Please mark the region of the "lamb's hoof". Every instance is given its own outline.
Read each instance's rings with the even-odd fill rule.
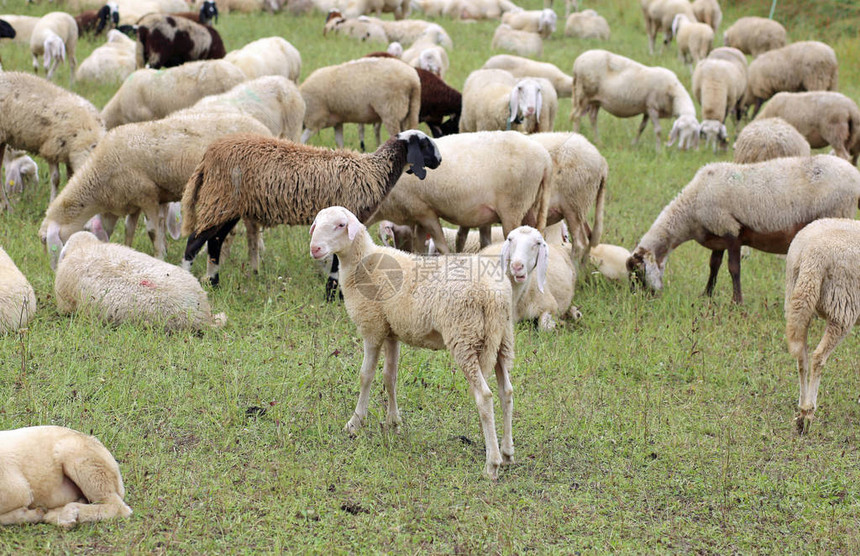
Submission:
[[[579,309],[575,306],[571,306],[568,313],[570,318],[575,321],[577,321],[581,320],[583,315],[582,314]]]
[[[811,424],[812,418],[812,414],[802,410],[795,418],[795,424],[797,433],[799,436],[803,436],[808,433]]]
[[[344,431],[348,433],[352,437],[357,436],[358,431],[363,425],[361,418],[354,414],[344,427]]]
[[[400,427],[402,423],[402,419],[398,416],[394,418],[387,418],[383,426],[383,430],[387,432],[396,434],[400,432]]]
[[[44,517],[44,522],[53,523],[65,528],[70,528],[76,525],[78,521],[78,508],[70,505],[57,510],[52,510],[47,512]]]

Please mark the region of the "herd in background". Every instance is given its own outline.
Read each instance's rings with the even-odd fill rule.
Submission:
[[[640,0],[650,50],[676,39],[679,57],[692,71],[692,96],[670,69],[645,65],[607,50],[587,50],[572,62],[571,73],[537,60],[558,22],[550,0],[543,10],[523,11],[508,0],[217,0],[190,6],[182,0],[67,0],[64,11],[38,18],[0,15],[0,36],[30,47],[36,74],[42,56],[48,80],[25,73],[0,72],[0,154],[5,170],[0,209],[14,210],[9,195],[38,180],[36,163],[25,153],[40,155],[49,165],[52,198],[39,231],[55,272],[55,297],[60,313],[88,311],[105,320],[194,329],[224,326],[226,315],[212,313],[204,290],[188,270],[197,253],[207,246],[207,280],[215,286],[232,228],[244,221],[251,269],[258,271],[263,228],[281,224],[311,225],[310,253],[315,260],[337,260],[344,304],[365,342],[359,401],[345,429],[354,435],[367,417],[369,390],[381,350],[385,348],[384,379],[389,398],[385,426],[400,426],[395,391],[399,343],[449,350],[466,377],[479,412],[486,448],[485,474],[496,479],[501,465],[513,461],[511,369],[514,361],[513,322],[536,319],[540,330],[553,330],[558,318],[582,316],[572,302],[579,267],[590,259],[609,279],[634,280],[660,291],[668,253],[690,239],[712,250],[706,293],[711,295],[726,250],[735,303],[741,303],[740,246],[787,254],[785,308],[790,352],[797,358],[800,381],[798,430],[805,431],[813,417],[822,365],[860,315],[854,267],[860,258],[860,226],[851,220],[860,200],[860,173],[855,166],[860,149],[860,113],[855,102],[836,91],[838,66],[833,48],[816,40],[789,44],[785,28],[771,20],[745,16],[724,30],[723,47],[712,48],[723,18],[717,0]],[[727,118],[734,117],[736,129],[752,107],[754,120],[737,135],[733,163],[707,164],[663,211],[633,251],[600,243],[609,166],[596,147],[579,133],[553,133],[559,98],[572,97],[571,119],[577,132],[583,115],[588,115],[596,142],[599,109],[621,118],[643,116],[634,143],[650,121],[661,149],[661,118],[674,118],[667,144],[697,149],[701,137],[716,150],[728,148]],[[0,465],[64,446],[54,464],[14,469],[0,478],[0,490],[22,493],[42,484],[49,493],[59,490],[65,464],[74,465],[83,501],[70,491],[46,501],[15,495],[0,503],[0,524],[46,521],[63,525],[130,514],[117,464],[97,440],[57,426],[0,432]],[[324,30],[388,48],[342,64],[315,69],[300,83],[300,50],[281,37],[265,37],[227,54],[215,27],[220,11],[327,11]],[[442,24],[407,18],[413,10],[454,20],[499,19],[491,46],[511,53],[494,56],[467,77],[462,94],[444,81],[453,44]],[[36,312],[35,291],[0,248],[0,331],[26,327]],[[373,125],[378,149],[367,154],[301,145],[322,129],[332,127],[341,148],[344,124],[358,124],[364,151],[364,125]],[[609,25],[598,13],[566,1],[564,35],[610,41]],[[73,82],[122,83],[103,110],[49,80],[65,59]],[[156,258],[108,241],[118,218],[126,218],[126,246],[131,244],[140,213],[145,215]],[[187,244],[181,268],[164,262],[167,236],[179,237],[178,203]],[[106,31],[106,41],[78,66],[75,53],[79,35]],[[810,358],[805,336],[814,313],[828,320],[824,337]],[[496,374],[503,410],[503,440],[496,439],[489,374]],[[362,264],[369,259],[393,261],[407,279],[391,291],[385,265]],[[471,252],[500,261],[500,272],[489,277]],[[398,248],[376,245],[365,227],[378,222],[381,240]],[[450,264],[472,278],[454,282],[444,275]],[[428,270],[429,253],[455,254]],[[828,146],[835,155],[810,156],[810,149]],[[60,192],[60,164],[66,165],[69,182]],[[434,139],[415,129],[425,122]],[[394,21],[369,16],[392,12]],[[391,139],[379,141],[383,125]],[[443,228],[440,218],[460,227]]]

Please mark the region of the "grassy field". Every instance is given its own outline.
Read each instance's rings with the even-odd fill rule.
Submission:
[[[24,193],[13,214],[0,215],[0,242],[35,286],[40,310],[28,330],[0,338],[0,430],[40,424],[61,424],[97,435],[120,461],[133,517],[64,531],[47,525],[0,528],[0,553],[232,553],[273,552],[514,553],[535,552],[856,553],[860,550],[860,475],[857,335],[848,338],[829,361],[822,383],[817,417],[808,436],[796,438],[792,421],[797,398],[796,371],[784,345],[783,260],[757,251],[743,261],[744,306],[732,306],[729,274],[721,276],[714,299],[703,298],[709,252],[690,242],[671,254],[663,296],[651,298],[582,271],[574,300],[585,317],[550,334],[519,325],[514,373],[516,464],[503,470],[495,484],[482,477],[484,451],[475,405],[447,353],[402,349],[399,394],[405,424],[397,436],[381,431],[385,397],[380,376],[373,387],[368,425],[355,440],[341,432],[357,401],[361,342],[342,305],[323,303],[323,283],[309,258],[307,227],[268,230],[260,275],[249,274],[241,240],[222,269],[220,288],[209,293],[213,307],[229,316],[227,328],[198,335],[127,326],[110,327],[86,318],[58,315],[53,297],[53,276],[36,235],[48,198],[47,165],[40,165],[40,187]],[[650,125],[637,148],[629,145],[639,120],[617,120],[602,113],[600,149],[610,165],[605,241],[632,248],[659,212],[705,162],[729,159],[731,153],[655,151]],[[383,48],[322,35],[323,15],[284,15],[223,15],[218,27],[229,50],[261,36],[282,35],[302,52],[305,77],[313,70]],[[610,22],[614,37],[607,45],[567,39],[559,32],[545,44],[545,59],[568,71],[578,53],[602,46],[652,65],[669,66],[689,87],[690,73],[678,62],[674,46],[650,58],[638,1],[581,2],[600,11]],[[816,18],[785,20],[792,40],[823,39],[835,47],[840,60],[840,91],[859,98],[858,39],[849,19],[826,27],[834,12],[818,10]],[[455,42],[448,81],[457,87],[489,57],[494,22],[464,23],[441,20]],[[746,2],[725,6],[723,28],[742,15],[767,15],[771,2]],[[0,45],[4,69],[31,70],[28,49]],[[102,108],[115,89],[79,87],[75,90]],[[555,130],[569,130],[570,99],[561,99]],[[12,0],[2,10],[44,14],[52,5],[25,6]],[[776,17],[796,13],[800,2],[780,3]],[[178,263],[185,242],[173,242],[167,260]],[[141,232],[134,247],[151,254],[152,246]],[[97,45],[85,39],[79,49],[79,62]],[[333,147],[330,128],[312,141]],[[355,126],[347,126],[347,146],[357,147]],[[68,85],[66,69],[57,82]]]

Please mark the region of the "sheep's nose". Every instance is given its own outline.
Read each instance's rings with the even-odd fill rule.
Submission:
[[[527,107],[526,114],[528,116],[530,116],[535,113],[535,109],[533,107],[529,107],[528,109]]]
[[[512,270],[516,272],[520,272],[524,267],[523,263],[518,261],[514,262],[512,262],[511,265]]]
[[[322,250],[322,247],[318,246],[311,246],[311,248],[310,248],[312,256],[316,257]]]

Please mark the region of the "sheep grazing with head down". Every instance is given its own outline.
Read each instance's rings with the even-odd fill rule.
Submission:
[[[714,153],[717,149],[726,150],[728,143],[728,136],[725,121],[729,114],[734,114],[736,125],[740,119],[742,103],[747,81],[747,60],[739,50],[728,47],[720,47],[704,60],[698,63],[693,74],[692,87],[693,95],[702,107],[702,118],[701,133],[706,139],[706,144],[713,143]]]
[[[781,118],[771,118],[757,119],[745,126],[738,136],[733,146],[734,152],[733,162],[745,164],[760,162],[777,158],[787,157],[810,156],[811,152],[810,145],[800,132],[790,124]]]
[[[29,46],[32,32],[40,18],[31,16],[3,14],[0,19],[9,26],[0,25],[4,28],[0,34],[0,38],[9,38],[12,42]]]
[[[779,23],[770,19],[759,17],[741,17],[723,33],[723,41],[725,46],[733,47],[738,49],[745,54],[755,57],[767,51],[780,48],[787,44],[787,34],[785,28]]]
[[[26,327],[35,314],[36,308],[36,300],[34,290],[26,278],[17,267],[9,255],[0,246],[0,334],[17,331],[22,328]],[[0,515],[5,512],[0,511]]]
[[[444,261],[407,254],[392,248],[375,245],[360,219],[343,207],[335,206],[320,211],[311,228],[310,255],[318,260],[332,254],[339,256],[341,284],[346,309],[364,341],[364,357],[360,374],[361,387],[357,407],[344,429],[354,436],[367,418],[370,390],[381,348],[385,346],[384,379],[388,396],[386,426],[395,430],[402,422],[396,400],[396,383],[400,342],[436,350],[447,349],[466,377],[470,392],[478,407],[486,450],[485,474],[493,480],[497,479],[500,465],[513,463],[512,416],[513,398],[510,374],[514,359],[514,341],[510,284],[500,272],[482,271],[478,257],[451,257]],[[500,451],[495,427],[492,394],[486,380],[494,369],[501,396],[504,426]],[[452,271],[455,264],[462,272]]]
[[[712,295],[725,250],[729,251],[728,267],[733,281],[733,302],[742,303],[740,276],[741,245],[773,253],[786,253],[792,239],[799,230],[814,220],[827,217],[853,217],[860,200],[860,172],[847,161],[834,156],[821,155],[812,157],[781,158],[754,164],[712,163],[701,168],[692,180],[660,214],[627,261],[627,267],[641,283],[656,291],[661,290],[667,255],[681,244],[692,239],[711,250],[710,273],[705,294]]]
[[[661,133],[660,118],[675,117],[668,143],[670,147],[677,138],[680,150],[698,147],[699,126],[693,102],[689,94],[673,72],[663,67],[649,67],[622,56],[603,50],[589,50],[577,57],[573,65],[574,94],[570,118],[574,123],[574,131],[579,131],[581,117],[588,113],[596,140],[600,140],[597,129],[597,118],[600,107],[617,117],[626,118],[643,114],[643,118],[633,142],[636,145],[650,118],[656,137],[656,149],[660,149]]]
[[[653,55],[657,36],[663,31],[664,37],[662,44],[668,45],[673,37],[673,22],[677,14],[683,14],[691,21],[697,21],[691,3],[687,0],[639,0],[645,17],[646,29],[649,40],[649,53]]]
[[[214,142],[207,150],[187,184],[182,198],[183,232],[189,236],[183,262],[187,269],[205,243],[209,254],[207,274],[211,283],[218,284],[221,243],[240,218],[246,225],[252,270],[258,269],[257,239],[260,225],[270,227],[281,224],[307,225],[321,208],[337,204],[345,205],[365,221],[393,188],[404,170],[423,180],[427,168],[436,169],[441,162],[441,156],[434,142],[421,131],[407,130],[392,137],[373,153],[363,154],[341,150],[337,151],[249,135],[237,135]]]
[[[100,84],[121,82],[136,70],[136,46],[134,41],[116,29],[111,29],[107,35],[107,41],[101,46],[93,50],[91,54],[79,65],[76,71],[76,79],[80,82],[94,82]]]
[[[817,396],[823,367],[834,350],[849,333],[860,317],[860,284],[856,270],[860,262],[860,223],[851,219],[821,219],[810,224],[796,235],[787,253],[786,262],[785,302],[786,336],[790,354],[797,359],[800,391],[796,421],[797,431],[802,434],[807,431],[817,407]],[[817,315],[826,321],[824,335],[810,358],[808,350],[808,334],[812,319]]]
[[[58,309],[61,313],[86,313],[112,324],[128,322],[163,327],[169,330],[181,329],[200,330],[224,325],[227,319],[223,313],[212,315],[207,296],[198,280],[185,270],[122,245],[102,242],[90,232],[80,231],[71,236],[61,252],[57,266],[54,288]]]
[[[232,63],[241,69],[249,79],[270,75],[280,75],[298,83],[301,70],[301,56],[299,52],[291,43],[280,37],[273,36],[259,39],[245,45],[240,49],[231,51],[225,55],[224,60]]]
[[[567,16],[564,32],[565,37],[576,37],[586,39],[610,40],[610,28],[605,18],[601,16],[593,9],[589,9],[581,12],[572,13]]]
[[[38,56],[44,56],[44,66],[47,71],[46,77],[49,81],[60,62],[68,60],[70,71],[70,82],[74,84],[76,66],[77,62],[75,53],[78,37],[77,23],[72,16],[64,12],[51,12],[42,17],[34,26],[30,40],[30,48],[32,57],[34,73],[38,73]]]
[[[76,524],[130,516],[133,510],[123,501],[125,491],[118,464],[112,455],[96,438],[64,427],[52,426],[36,426],[0,432],[0,476],[0,525],[44,522],[70,528]]]

